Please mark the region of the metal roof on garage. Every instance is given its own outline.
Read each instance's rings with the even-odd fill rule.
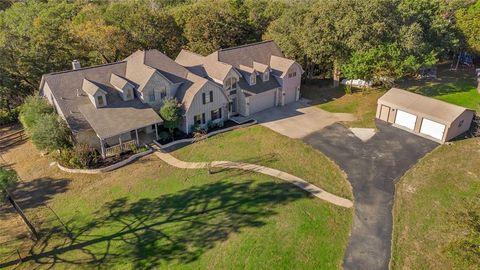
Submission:
[[[381,97],[378,99],[378,103],[390,106],[393,108],[400,109],[415,114],[421,114],[430,119],[439,122],[449,125],[463,113],[469,109],[432,98],[428,97],[408,91],[396,88],[392,88]]]

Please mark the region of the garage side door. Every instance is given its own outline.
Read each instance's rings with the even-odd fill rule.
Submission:
[[[291,103],[296,101],[296,97],[297,93],[295,92],[297,92],[295,88],[291,88],[293,89],[287,89],[285,93],[285,104]]]
[[[395,121],[396,124],[412,130],[414,130],[416,121],[417,120],[417,116],[406,112],[401,110],[397,110]]]
[[[445,130],[445,125],[442,124],[428,119],[423,118],[420,133],[427,135],[442,141]]]
[[[275,103],[275,95],[276,91],[274,90],[254,95],[249,98],[250,102],[250,114],[253,114],[269,108],[274,107]]]

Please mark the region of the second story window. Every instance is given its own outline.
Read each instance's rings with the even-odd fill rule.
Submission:
[[[149,95],[149,102],[154,102],[155,100],[155,92],[156,91],[152,90],[150,91],[148,97]]]
[[[264,72],[263,75],[263,81],[265,82],[269,80],[269,71],[268,70]]]
[[[250,79],[250,85],[255,85],[256,83],[256,76],[253,72],[253,74],[251,74]]]
[[[160,87],[160,95],[161,99],[163,99],[167,97],[167,93],[166,88],[164,85],[161,89]]]
[[[225,90],[229,91],[235,89],[236,89],[236,78],[228,78],[225,83]]]
[[[126,98],[128,99],[132,99],[132,90],[131,89],[127,89],[126,92]]]
[[[97,98],[98,106],[101,107],[105,105],[104,98],[104,97],[100,95],[101,96],[97,96]]]
[[[208,91],[210,92],[202,93],[202,103],[205,104],[213,102],[213,91]]]
[[[288,78],[296,77],[296,75],[297,75],[295,71],[293,72],[288,74]]]

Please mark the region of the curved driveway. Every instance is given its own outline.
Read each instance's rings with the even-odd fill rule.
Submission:
[[[355,216],[351,235],[344,259],[344,269],[366,269],[370,270],[383,269],[388,269],[390,259],[392,231],[392,209],[394,194],[394,183],[420,158],[435,148],[438,144],[410,133],[388,125],[378,120],[377,125],[379,131],[371,139],[364,143],[343,126],[339,124],[334,124],[303,138],[304,141],[333,159],[347,174],[352,186],[355,199]]]

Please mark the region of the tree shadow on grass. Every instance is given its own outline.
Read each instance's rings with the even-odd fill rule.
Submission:
[[[66,223],[67,231],[60,226],[51,228],[50,234],[44,236],[31,251],[31,255],[23,259],[47,267],[53,267],[60,263],[65,267],[76,265],[84,267],[110,268],[123,264],[131,264],[133,269],[151,269],[160,265],[185,264],[195,261],[204,253],[229,238],[232,233],[241,233],[244,229],[264,226],[267,218],[277,214],[276,207],[303,198],[310,197],[307,193],[287,183],[245,181],[238,183],[223,180],[214,183],[191,187],[173,194],[169,194],[154,198],[146,198],[131,203],[126,197],[118,199],[106,204],[93,215],[91,221],[87,222],[72,220]],[[13,261],[0,264],[0,268],[13,265]],[[69,239],[62,244],[63,239]]]
[[[34,209],[40,206],[43,206],[57,194],[66,192],[68,188],[69,182],[71,180],[65,179],[40,178],[30,181],[22,181],[17,183],[14,187],[10,188],[10,192],[12,196],[16,202],[23,210]],[[4,204],[0,204],[0,218],[4,217],[7,212],[2,209],[9,206]]]

